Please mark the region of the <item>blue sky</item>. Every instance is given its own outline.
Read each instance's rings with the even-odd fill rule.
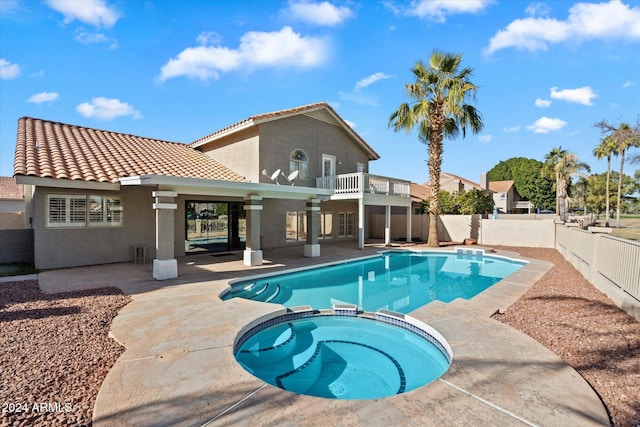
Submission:
[[[483,115],[485,127],[481,134],[445,141],[443,170],[478,182],[480,173],[513,156],[540,159],[554,147],[561,146],[591,165],[593,173],[605,171],[606,163],[591,156],[601,137],[594,123],[603,119],[634,124],[640,112],[640,0],[534,2],[478,0],[380,1],[258,1],[0,0],[0,176],[12,175],[17,119],[26,116],[180,142],[189,142],[255,114],[264,113],[322,101],[328,102],[382,157],[370,165],[371,173],[423,182],[428,181],[426,148],[413,134],[395,133],[388,128],[388,117],[406,98],[402,88],[412,80],[411,67],[419,60],[427,60],[434,49],[463,55],[463,65],[474,69],[472,80],[479,88],[475,105]]]

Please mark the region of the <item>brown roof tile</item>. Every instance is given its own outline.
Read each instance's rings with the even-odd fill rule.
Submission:
[[[489,184],[489,189],[497,193],[503,193],[508,192],[510,188],[514,185],[514,181],[512,180],[504,180],[502,181],[490,181]]]
[[[236,181],[246,181],[242,177],[208,156],[184,144],[54,122],[26,117],[18,119],[18,127],[14,166],[14,174],[18,175],[87,181],[118,183],[118,178],[151,174],[160,175]]]
[[[0,199],[24,199],[22,185],[16,183],[16,179],[12,177],[0,177]]]

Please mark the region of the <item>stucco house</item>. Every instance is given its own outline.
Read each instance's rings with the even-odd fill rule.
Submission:
[[[491,181],[488,183],[488,187],[493,193],[494,203],[500,213],[531,213],[536,208],[530,201],[522,200],[515,186],[514,181],[510,180],[505,180],[501,181]]]
[[[34,186],[33,201],[27,214],[33,223],[35,266],[41,269],[130,261],[138,258],[153,259],[153,276],[160,280],[178,276],[176,257],[197,253],[242,250],[246,266],[262,265],[262,248],[299,245],[305,256],[319,257],[321,243],[344,238],[364,248],[367,209],[371,206],[383,206],[389,219],[392,206],[404,208],[407,215],[407,230],[411,230],[411,202],[409,181],[369,175],[369,162],[380,158],[378,154],[325,102],[253,116],[187,144],[172,142],[26,117],[19,118],[14,167],[16,183]],[[387,218],[385,236],[388,244],[390,222]]]

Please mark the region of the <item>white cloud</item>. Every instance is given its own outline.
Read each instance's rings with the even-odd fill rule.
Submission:
[[[446,17],[450,15],[469,13],[479,13],[495,0],[468,0],[462,1],[440,0],[421,0],[412,2],[408,7],[397,6],[391,3],[387,3],[386,6],[391,9],[394,13],[417,17],[431,20],[440,23],[446,22]]]
[[[353,16],[353,12],[347,7],[343,6],[338,7],[326,1],[321,2],[299,1],[291,1],[289,5],[287,12],[295,19],[315,25],[326,26],[334,26],[343,22],[347,19]]]
[[[517,132],[519,131],[521,127],[520,125],[517,125],[509,128],[505,128],[503,129],[504,131],[509,133],[513,132]]]
[[[360,80],[356,83],[354,90],[358,91],[369,86],[377,81],[387,79],[391,77],[391,75],[386,74],[382,72],[378,72]]]
[[[112,119],[123,116],[131,116],[135,119],[141,119],[142,117],[140,112],[127,103],[124,103],[117,99],[110,99],[103,97],[97,97],[92,99],[91,103],[84,103],[80,104],[76,107],[76,111],[85,117],[90,118],[107,119]]]
[[[3,58],[0,58],[0,79],[11,79],[17,77],[20,73],[20,66],[17,64],[13,64]]]
[[[493,138],[492,135],[483,135],[478,137],[479,141],[484,142],[491,142]]]
[[[26,101],[28,102],[38,104],[40,104],[46,102],[52,102],[58,99],[59,97],[59,93],[55,92],[42,92],[33,95]]]
[[[100,28],[110,28],[114,26],[120,16],[118,12],[113,8],[109,7],[104,0],[85,0],[81,1],[75,0],[48,0],[47,3],[53,9],[63,14],[65,18],[63,23],[67,24],[75,20]]]
[[[529,17],[542,16],[548,16],[551,10],[549,6],[543,3],[534,3],[529,5],[526,7],[525,12]]]
[[[550,100],[546,100],[538,98],[538,99],[535,100],[535,105],[536,107],[545,108],[550,106],[552,102]]]
[[[544,17],[531,17],[514,20],[490,39],[489,45],[484,52],[490,54],[502,49],[512,47],[531,51],[542,50],[547,50],[549,44],[571,41],[577,41],[595,39],[617,39],[640,40],[640,7],[632,7],[624,4],[619,0],[611,0],[607,3],[577,3],[570,8],[566,21]]]
[[[306,68],[314,67],[322,64],[328,55],[328,43],[322,38],[303,36],[295,32],[289,27],[285,27],[281,30],[276,32],[248,32],[241,37],[240,46],[236,49],[220,46],[200,46],[187,48],[162,66],[159,80],[164,81],[173,77],[184,76],[205,80],[211,78],[219,78],[219,71],[230,71],[238,69],[245,69],[266,68],[270,67],[279,68],[289,67]]]
[[[597,96],[589,86],[573,89],[566,89],[560,90],[556,87],[550,88],[550,94],[551,98],[556,99],[564,100],[568,102],[575,103],[583,104],[588,106],[593,105],[592,100],[597,97]]]
[[[621,86],[624,88],[626,88],[636,86],[636,83],[632,81],[628,80]]]
[[[345,123],[346,123],[353,129],[355,129],[356,125],[355,123],[349,120],[344,119]]]
[[[221,37],[218,33],[211,31],[209,32],[204,32],[198,35],[197,39],[195,40],[201,45],[212,45],[220,42],[222,38]]]
[[[87,32],[81,29],[76,31],[76,35],[75,39],[83,44],[104,43],[110,43],[110,48],[113,49],[117,47],[117,41],[108,37],[104,34],[100,33],[95,33]]]
[[[537,120],[531,125],[526,128],[536,133],[540,133],[545,134],[550,132],[559,130],[568,124],[565,121],[555,118],[542,117]]]

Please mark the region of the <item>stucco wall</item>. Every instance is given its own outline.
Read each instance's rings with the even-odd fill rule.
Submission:
[[[478,239],[478,231],[480,223],[480,215],[443,215],[439,217],[438,226],[438,237],[440,242],[463,242],[465,238],[470,238]],[[428,237],[429,223],[429,215],[412,215],[412,239],[418,238],[426,243]],[[407,219],[406,214],[391,215],[391,240],[404,240],[406,237],[406,223]],[[380,239],[384,238],[385,215],[377,214],[371,216],[370,223],[370,233],[371,237]]]
[[[33,262],[33,229],[13,229],[11,230],[0,230],[0,254],[0,264],[11,263],[29,263]]]
[[[484,218],[481,222],[479,243],[487,245],[501,245],[531,247],[555,248],[555,223],[553,219],[522,221],[524,220],[504,219],[493,220]]]
[[[365,172],[368,172],[368,155],[342,128],[304,115],[300,115],[266,123],[260,125],[260,168],[271,172],[280,168],[285,175],[289,173],[289,158],[294,149],[301,149],[307,154],[309,161],[308,180],[297,179],[296,185],[311,187],[315,187],[315,178],[322,176],[322,154],[332,155],[336,157],[336,174],[356,172],[358,162],[365,164]],[[268,178],[263,176],[260,181],[267,183],[271,182]]]
[[[214,159],[245,178],[252,182],[261,182],[261,171],[259,163],[259,140],[256,128],[253,128],[248,130],[239,132],[229,137],[201,147],[201,150]]]
[[[133,247],[137,245],[149,245],[149,260],[155,256],[155,217],[152,207],[153,201],[151,189],[140,187],[123,187],[120,192],[66,190],[55,188],[39,187],[36,191],[33,202],[34,215],[34,260],[36,268],[45,269],[130,261],[134,260]],[[46,197],[47,193],[63,194],[120,195],[122,199],[123,215],[123,226],[114,227],[46,228]]]

